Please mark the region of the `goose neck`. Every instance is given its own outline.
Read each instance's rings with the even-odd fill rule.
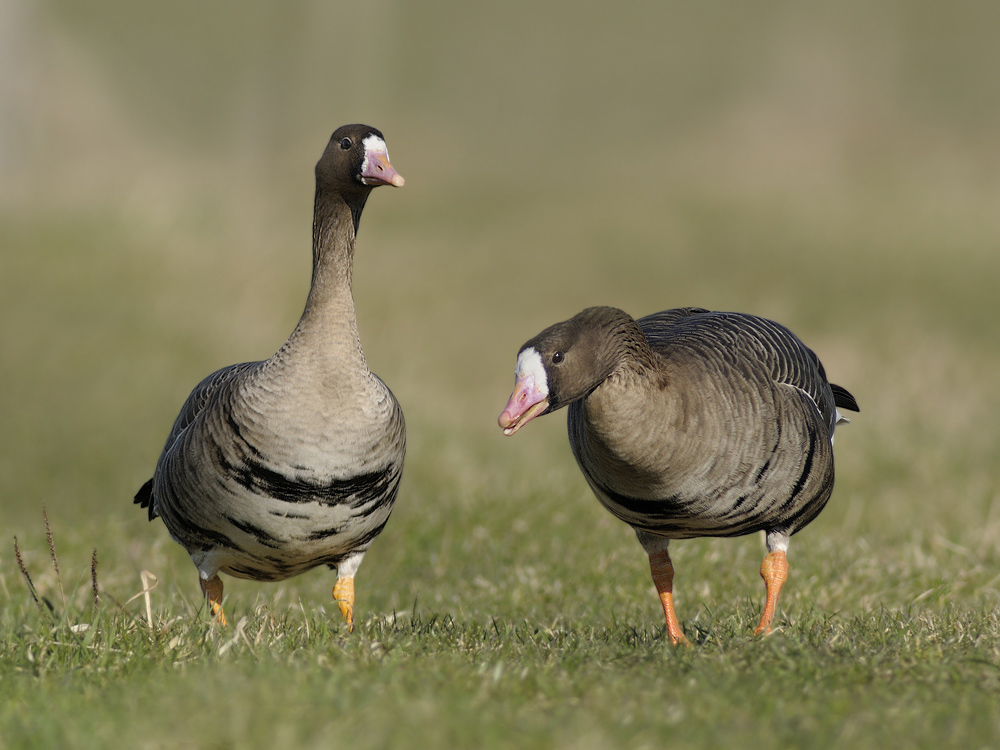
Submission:
[[[304,310],[296,328],[285,347],[286,356],[295,351],[307,351],[313,356],[333,355],[342,360],[363,360],[357,327],[352,288],[353,257],[357,224],[361,208],[353,208],[337,194],[327,195],[317,191],[313,228],[313,264],[311,285]]]

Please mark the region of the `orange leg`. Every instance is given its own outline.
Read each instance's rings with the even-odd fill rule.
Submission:
[[[226,619],[222,608],[223,590],[223,583],[217,574],[210,579],[200,579],[201,588],[210,605],[210,610],[211,614],[221,626],[226,627]]]
[[[777,550],[767,554],[761,566],[760,574],[766,584],[766,602],[760,622],[756,630],[755,635],[770,633],[770,627],[774,614],[779,593],[788,576],[788,566],[785,551]]]
[[[337,580],[333,589],[333,599],[337,604],[348,626],[349,631],[353,633],[353,611],[355,595],[354,592],[354,581],[353,577],[340,577]]]
[[[668,635],[673,645],[683,644],[689,646],[690,642],[685,636],[674,610],[672,588],[674,573],[673,567],[667,550],[663,549],[649,554],[650,567],[652,578],[663,607]]]

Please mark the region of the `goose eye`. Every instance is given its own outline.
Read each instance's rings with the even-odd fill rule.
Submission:
[[[350,138],[346,137],[339,142],[339,144],[342,150],[347,150],[351,148],[353,144]]]
[[[552,356],[552,360],[553,364],[560,364],[564,359],[564,354],[560,351],[556,351]]]

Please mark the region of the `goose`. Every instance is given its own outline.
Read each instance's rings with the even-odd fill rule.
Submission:
[[[633,528],[649,559],[652,578],[663,608],[670,642],[688,644],[672,604],[674,571],[668,551],[669,540],[709,536],[728,537],[765,531],[767,553],[760,570],[766,589],[766,603],[755,635],[769,633],[780,589],[788,576],[787,552],[790,537],[814,519],[830,499],[834,481],[833,440],[835,425],[845,422],[837,407],[859,411],[858,403],[846,389],[829,383],[819,358],[785,327],[759,316],[689,307],[663,311],[636,320],[616,307],[592,307],[546,329],[524,344],[517,355],[514,392],[497,420],[505,435],[513,435],[532,419],[568,406],[568,433],[573,454],[592,491],[607,510]]]
[[[222,572],[237,578],[278,582],[324,564],[338,572],[332,595],[350,631],[354,624],[354,576],[367,550],[385,526],[397,496],[405,454],[405,426],[401,408],[386,384],[369,370],[359,338],[352,289],[352,272],[356,233],[369,192],[381,185],[403,186],[404,180],[391,166],[382,132],[362,124],[338,127],[317,164],[312,243],[312,280],[304,310],[289,338],[270,359],[231,365],[209,375],[191,391],[172,427],[152,476],[135,495],[135,503],[148,510],[149,519],[161,518],[172,538],[186,549],[198,571],[202,591],[214,619],[224,627]]]

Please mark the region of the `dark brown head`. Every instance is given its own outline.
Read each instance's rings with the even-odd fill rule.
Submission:
[[[403,186],[404,180],[390,165],[384,138],[380,130],[367,126],[358,124],[341,126],[334,133],[315,169],[318,189],[331,189],[346,197],[360,193],[366,194],[379,185]]]
[[[403,186],[404,180],[390,164],[384,139],[380,131],[369,126],[357,124],[342,126],[335,131],[315,169],[316,181],[316,215],[314,223],[314,244],[328,227],[327,221],[335,214],[334,207],[342,200],[350,209],[356,234],[361,214],[370,191],[380,185]]]
[[[524,344],[519,352],[515,371],[516,381],[514,391],[498,420],[506,435],[511,435],[533,418],[551,412],[589,395],[615,371],[629,354],[628,341],[636,335],[642,336],[634,320],[624,311],[611,307],[591,307],[568,320],[551,326]]]

